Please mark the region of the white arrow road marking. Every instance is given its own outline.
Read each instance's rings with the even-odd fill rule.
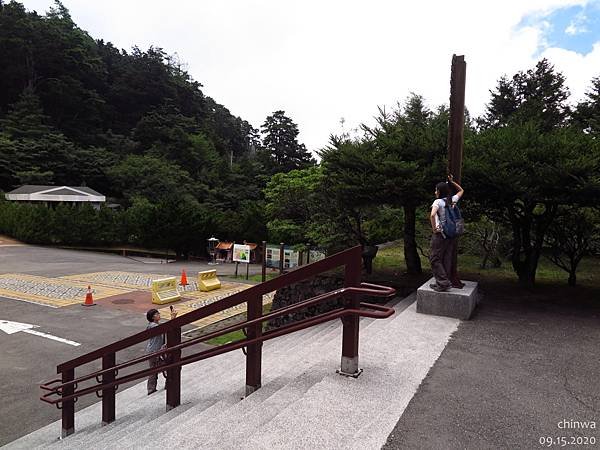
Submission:
[[[78,346],[81,344],[76,342],[55,336],[45,333],[33,330],[33,328],[40,328],[37,325],[15,322],[4,320],[0,320],[0,330],[8,334],[12,334],[18,332],[23,332],[34,335],[46,338],[74,346]]]
[[[0,320],[0,330],[1,330],[8,334],[12,334],[18,332],[37,327],[36,325],[29,324],[9,321],[5,320]]]

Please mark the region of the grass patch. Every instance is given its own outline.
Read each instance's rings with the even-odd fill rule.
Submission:
[[[260,274],[256,274],[254,275],[250,275],[248,279],[248,281],[258,282],[262,282],[262,275]],[[228,275],[225,277],[231,279],[236,280],[246,280],[246,278],[245,274],[242,275],[238,274],[238,276],[232,275]],[[277,273],[267,273],[266,275],[266,279],[267,281],[274,278],[278,277],[280,275]]]
[[[405,262],[402,243],[394,246],[379,250],[373,262],[373,267],[374,271],[396,271],[405,268]]]
[[[517,276],[513,269],[512,264],[509,260],[503,260],[501,267],[481,269],[480,265],[482,257],[464,253],[459,255],[458,265],[460,273],[469,277],[483,278],[491,280],[517,282]],[[405,271],[406,267],[404,258],[402,242],[394,246],[379,250],[373,262],[374,272],[386,276],[397,276]],[[580,262],[577,273],[577,285],[600,289],[600,273],[598,269],[600,262],[599,258],[587,257]],[[536,277],[536,283],[566,285],[568,277],[567,273],[559,268],[542,255],[539,261]],[[422,270],[427,273],[430,271],[429,261],[421,255]]]
[[[205,342],[208,344],[216,346],[229,343],[230,342],[237,341],[245,338],[245,336],[241,330],[239,330],[220,336],[216,337]]]
[[[214,338],[206,341],[207,344],[217,346],[245,339],[245,336],[242,330],[238,330]],[[272,304],[268,304],[263,306],[263,315],[268,314],[271,310]],[[245,320],[246,314],[244,313],[240,321]],[[263,332],[266,328],[266,323],[263,323]]]

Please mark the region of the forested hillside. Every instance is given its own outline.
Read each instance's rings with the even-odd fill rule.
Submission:
[[[269,176],[280,171],[304,167],[314,163],[308,151],[296,139],[299,129],[281,110],[266,119],[263,135],[248,122],[231,114],[228,109],[202,92],[202,85],[186,72],[179,61],[158,48],[124,50],[90,35],[75,24],[66,8],[58,2],[44,15],[29,11],[19,2],[0,2],[0,190],[8,191],[22,184],[87,185],[127,208],[133,206],[148,213],[151,207],[178,212],[180,217],[194,217],[193,222],[212,229],[216,223],[223,237],[238,235],[250,239],[266,238],[265,222],[262,216],[262,190]]]

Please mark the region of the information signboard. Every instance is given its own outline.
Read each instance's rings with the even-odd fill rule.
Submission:
[[[234,244],[233,249],[233,261],[235,262],[250,263],[250,246],[241,244]]]

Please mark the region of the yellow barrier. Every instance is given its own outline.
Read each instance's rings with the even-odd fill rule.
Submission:
[[[159,304],[163,304],[173,302],[181,299],[181,296],[177,289],[177,281],[175,277],[168,278],[162,279],[152,281],[152,303]]]
[[[199,290],[205,292],[221,288],[221,283],[216,274],[216,270],[209,270],[203,271],[198,273],[198,286]]]

